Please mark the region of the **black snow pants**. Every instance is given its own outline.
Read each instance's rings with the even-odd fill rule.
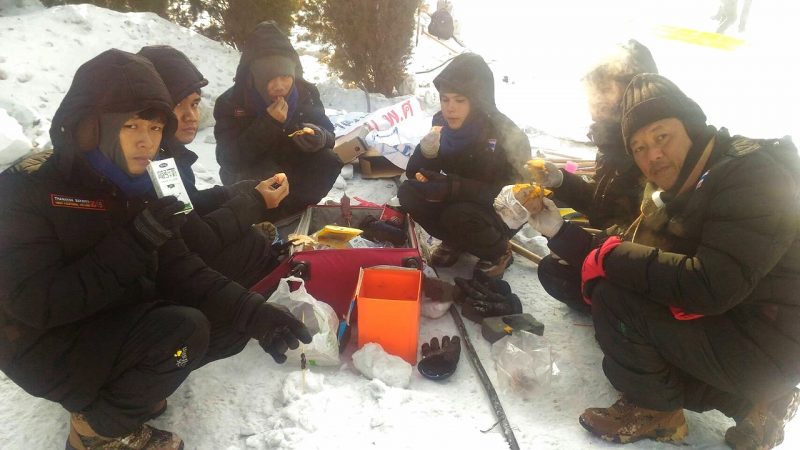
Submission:
[[[155,404],[171,395],[192,371],[212,361],[233,355],[241,351],[249,340],[248,336],[237,332],[227,325],[209,323],[205,315],[198,309],[166,303],[150,303],[122,307],[104,312],[79,324],[56,328],[45,333],[4,370],[9,377],[31,394],[59,403],[67,410],[83,414],[90,425],[98,434],[110,437],[122,436],[135,430],[148,419]]]
[[[342,169],[342,164],[334,152],[330,149],[323,149],[314,153],[308,153],[297,150],[290,152],[284,152],[279,159],[275,160],[266,155],[251,167],[244,168],[235,173],[228,169],[220,169],[220,176],[223,184],[227,185],[243,180],[263,180],[281,172],[285,173],[290,184],[289,195],[282,202],[273,220],[278,220],[303,210],[307,206],[317,204],[331,189]]]
[[[540,282],[547,293],[557,300],[582,313],[589,314],[591,310],[589,305],[583,301],[581,290],[581,278],[579,269],[567,264],[551,254],[543,258],[538,265],[537,272]]]
[[[441,240],[457,250],[468,252],[484,260],[496,260],[507,251],[509,239],[513,234],[494,210],[492,206],[465,201],[430,202],[421,197],[417,191],[407,183],[403,183],[398,190],[398,195],[402,208],[431,235]]]
[[[266,235],[255,228],[251,228],[242,238],[226,246],[217,254],[204,259],[208,266],[230,279],[246,287],[251,287],[272,271],[279,263],[278,257]]]
[[[754,403],[772,400],[791,391],[796,382],[790,382],[795,376],[787,376],[764,351],[742,333],[738,325],[726,315],[709,316],[694,320],[676,320],[667,307],[605,281],[600,281],[592,292],[592,313],[597,339],[604,354],[603,369],[611,384],[633,403],[646,408],[667,411],[683,408],[699,412],[715,409],[734,419],[741,419]]]

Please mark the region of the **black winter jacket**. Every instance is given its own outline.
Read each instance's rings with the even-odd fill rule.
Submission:
[[[272,23],[264,22],[257,27],[247,40],[237,70],[234,86],[230,88],[217,99],[214,112],[215,121],[216,157],[221,168],[220,176],[224,185],[247,179],[264,179],[274,174],[282,165],[294,160],[301,151],[288,135],[302,127],[302,123],[311,123],[334,134],[334,126],[327,117],[317,88],[302,78],[302,67],[298,55],[287,38]],[[292,117],[288,117],[285,123],[280,123],[267,114],[256,109],[251,97],[253,89],[250,66],[253,61],[261,57],[276,54],[287,56],[296,61],[296,71],[294,82],[299,94],[297,106]],[[334,143],[331,138],[322,151],[333,148]]]
[[[594,176],[572,174],[561,170],[564,176],[562,185],[553,189],[555,198],[587,216],[591,227],[603,229],[616,225],[627,228],[639,215],[645,181],[641,172],[626,151],[619,123],[593,123],[590,137],[598,148]]]
[[[788,138],[777,140],[756,140],[738,136],[730,137],[724,128],[716,134],[713,151],[696,186],[667,204],[663,217],[652,215],[629,233],[634,240],[622,243],[603,260],[607,280],[643,295],[655,302],[680,308],[687,313],[710,315],[726,314],[763,350],[774,357],[787,373],[800,378],[800,271],[800,161],[796,148]],[[551,249],[575,267],[580,267],[585,256],[593,246],[592,237],[568,222],[550,242]]]
[[[181,238],[170,239],[155,253],[142,247],[130,232],[130,222],[145,206],[146,199],[126,198],[106,179],[95,172],[86,161],[74,137],[76,123],[97,111],[112,112],[138,111],[147,108],[158,108],[169,114],[172,109],[169,95],[148,61],[115,49],[102,54],[80,68],[53,121],[50,134],[55,147],[54,154],[37,169],[7,174],[0,176],[0,208],[5,212],[0,218],[0,310],[0,368],[6,368],[18,356],[29,353],[42,340],[51,347],[34,349],[43,361],[53,361],[68,350],[75,336],[81,333],[83,324],[97,314],[106,313],[123,306],[165,300],[199,308],[213,321],[230,322],[240,315],[244,317],[263,299],[208,268],[196,254],[190,252]],[[43,336],[54,333],[63,338],[41,340]],[[98,83],[97,80],[118,80],[114,83]]]
[[[438,171],[461,178],[460,191],[454,200],[465,200],[491,206],[495,197],[505,185],[520,183],[527,178],[523,164],[532,157],[529,139],[509,118],[496,109],[494,94],[494,81],[492,72],[480,56],[468,53],[459,55],[435,78],[434,83],[440,92],[457,92],[470,99],[473,114],[481,114],[486,117],[484,129],[471,147],[447,156],[440,155],[435,158],[425,158],[418,144],[406,167],[406,176],[412,181],[420,168]],[[434,114],[433,125],[440,125],[444,123],[442,112]]]

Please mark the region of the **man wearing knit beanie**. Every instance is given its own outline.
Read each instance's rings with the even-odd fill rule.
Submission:
[[[734,449],[768,449],[782,443],[784,424],[792,418],[800,401],[800,392],[795,388],[800,380],[800,259],[800,158],[790,138],[762,140],[730,135],[727,130],[708,126],[701,108],[671,82],[660,75],[646,74],[633,78],[622,99],[622,133],[628,150],[648,180],[640,217],[623,236],[590,235],[575,225],[562,223],[550,248],[571,264],[582,265],[582,293],[591,306],[597,339],[604,354],[603,369],[610,382],[623,396],[608,408],[588,408],[580,417],[581,426],[606,440],[622,443],[648,438],[664,441],[679,441],[688,433],[683,409],[700,412],[717,409],[737,422],[726,432],[725,440]],[[552,215],[547,205],[541,214]]]

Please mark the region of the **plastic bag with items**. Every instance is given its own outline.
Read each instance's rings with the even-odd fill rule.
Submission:
[[[506,185],[494,199],[493,205],[494,209],[504,222],[510,229],[515,230],[519,228],[525,224],[529,218],[530,214],[520,201],[516,198],[514,190],[515,185]]]
[[[286,354],[288,361],[295,361],[300,365],[300,352],[304,351],[308,365],[329,366],[338,365],[340,361],[339,356],[339,347],[336,333],[339,321],[332,307],[326,303],[317,300],[307,292],[302,279],[295,277],[282,278],[275,291],[267,300],[287,307],[295,317],[300,318],[304,323],[312,335],[312,343],[301,346],[294,350],[288,350]],[[289,283],[296,283],[300,286],[292,291]]]
[[[497,374],[500,389],[507,391],[527,400],[533,399],[535,395],[540,395],[544,390],[549,388],[554,378],[559,372],[552,356],[550,347],[544,338],[522,330],[515,330],[512,335],[503,338],[497,341],[492,345],[491,354],[496,363]]]

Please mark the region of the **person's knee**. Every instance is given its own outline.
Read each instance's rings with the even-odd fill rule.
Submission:
[[[185,354],[188,362],[201,361],[208,350],[210,331],[210,323],[204,314],[199,309],[183,306],[165,306],[152,310],[142,319],[150,322],[151,326],[158,327],[163,330],[171,330],[163,340],[160,345],[181,352],[176,357],[180,358]]]
[[[405,211],[413,215],[413,214],[421,209],[421,201],[423,201],[416,190],[408,182],[404,182],[399,186],[397,195],[401,206]]]
[[[484,231],[492,226],[484,218],[481,211],[470,203],[462,202],[447,204],[443,209],[441,215],[443,226],[450,231],[457,231],[462,233],[479,232]]]

